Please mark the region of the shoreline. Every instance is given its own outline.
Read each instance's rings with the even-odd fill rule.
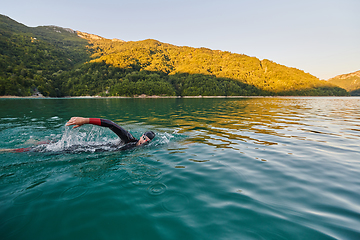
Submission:
[[[111,98],[118,99],[156,99],[160,98],[164,99],[177,98],[179,99],[184,98],[277,98],[298,97],[302,98],[311,97],[358,97],[356,96],[200,96],[159,96],[153,95],[155,96],[149,96],[143,95],[131,97],[121,96],[105,96],[107,97],[99,96],[71,96],[59,97],[27,96],[14,96],[10,95],[8,96],[0,96],[0,99],[113,99]]]

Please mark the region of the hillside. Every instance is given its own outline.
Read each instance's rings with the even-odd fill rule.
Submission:
[[[218,95],[228,96],[245,95],[348,95],[345,90],[297,69],[284,66],[268,60],[262,60],[244,55],[201,48],[181,47],[149,39],[143,41],[127,42],[117,39],[106,39],[93,34],[79,32],[54,26],[46,26],[31,28],[17,22],[5,16],[0,15],[0,95],[13,95],[26,96],[39,92],[46,96],[71,96],[94,95],[110,96],[161,95],[173,96]]]
[[[38,91],[47,96],[54,96],[61,95],[60,91],[53,82],[53,74],[60,71],[69,71],[79,64],[84,63],[89,60],[90,53],[87,48],[88,41],[79,37],[75,31],[54,26],[44,26],[33,28],[27,27],[5,16],[0,15],[0,95],[11,95],[26,96],[34,94]]]
[[[358,71],[351,73],[347,74],[339,75],[335,77],[328,80],[331,83],[345,89],[350,92],[351,95],[356,96],[360,96],[360,71]]]
[[[105,39],[100,40],[89,40],[95,53],[91,56],[96,59],[91,62],[104,62],[113,66],[124,69],[133,68],[141,70],[165,73],[171,76],[179,74],[200,75],[206,78],[231,79],[246,85],[257,88],[262,94],[269,95],[331,95],[338,91],[345,93],[339,89],[333,88],[334,86],[298,69],[286,67],[267,60],[262,60],[244,55],[220,51],[216,51],[204,48],[179,47],[169,44],[162,43],[151,39],[142,41],[135,42],[115,43]],[[327,92],[330,88],[336,91],[333,93]],[[192,94],[187,91],[183,94]]]

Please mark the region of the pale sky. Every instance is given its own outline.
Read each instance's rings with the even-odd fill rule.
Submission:
[[[300,69],[322,79],[328,79],[335,76],[360,70],[360,0],[198,0],[101,0],[64,0],[60,1],[44,0],[13,0],[1,2],[0,13],[30,27],[53,25],[94,34],[110,39],[115,38],[130,41],[153,39],[180,46],[203,47],[243,54],[261,59],[268,59],[283,65]]]

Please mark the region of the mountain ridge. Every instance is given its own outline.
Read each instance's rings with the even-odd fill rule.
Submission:
[[[0,78],[0,95],[30,95],[34,92],[39,92],[46,96],[74,96],[91,95],[114,96],[155,95],[172,95],[188,96],[201,95],[205,96],[224,95],[228,96],[245,95],[347,95],[346,91],[301,70],[284,66],[266,59],[262,60],[244,55],[204,48],[195,48],[184,46],[178,46],[151,39],[139,41],[125,41],[118,39],[107,39],[96,35],[54,26],[27,27],[5,16],[0,15]]]

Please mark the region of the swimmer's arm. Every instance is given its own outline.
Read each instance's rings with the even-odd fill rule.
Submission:
[[[133,137],[130,133],[120,126],[113,122],[109,120],[105,119],[90,118],[90,124],[93,124],[105,127],[107,127],[111,130],[125,143],[133,142],[137,142],[138,140]]]
[[[76,117],[72,117],[66,124],[66,126],[69,126],[74,125],[73,129],[74,128],[76,128],[81,126],[85,124],[89,124],[90,122],[90,118]]]
[[[84,124],[91,124],[100,126],[107,127],[111,130],[125,143],[139,141],[133,137],[130,133],[118,125],[111,121],[106,119],[94,118],[93,118],[72,117],[66,124],[66,126],[75,125],[73,128],[76,128],[81,126]]]
[[[85,124],[91,124],[101,126],[103,126],[110,127],[105,124],[103,124],[100,118],[90,118],[76,117],[72,117],[66,124],[66,126],[76,125],[72,128],[76,128],[81,126]],[[112,121],[106,120],[107,121],[111,122]]]
[[[0,149],[0,152],[14,152],[14,149]]]

